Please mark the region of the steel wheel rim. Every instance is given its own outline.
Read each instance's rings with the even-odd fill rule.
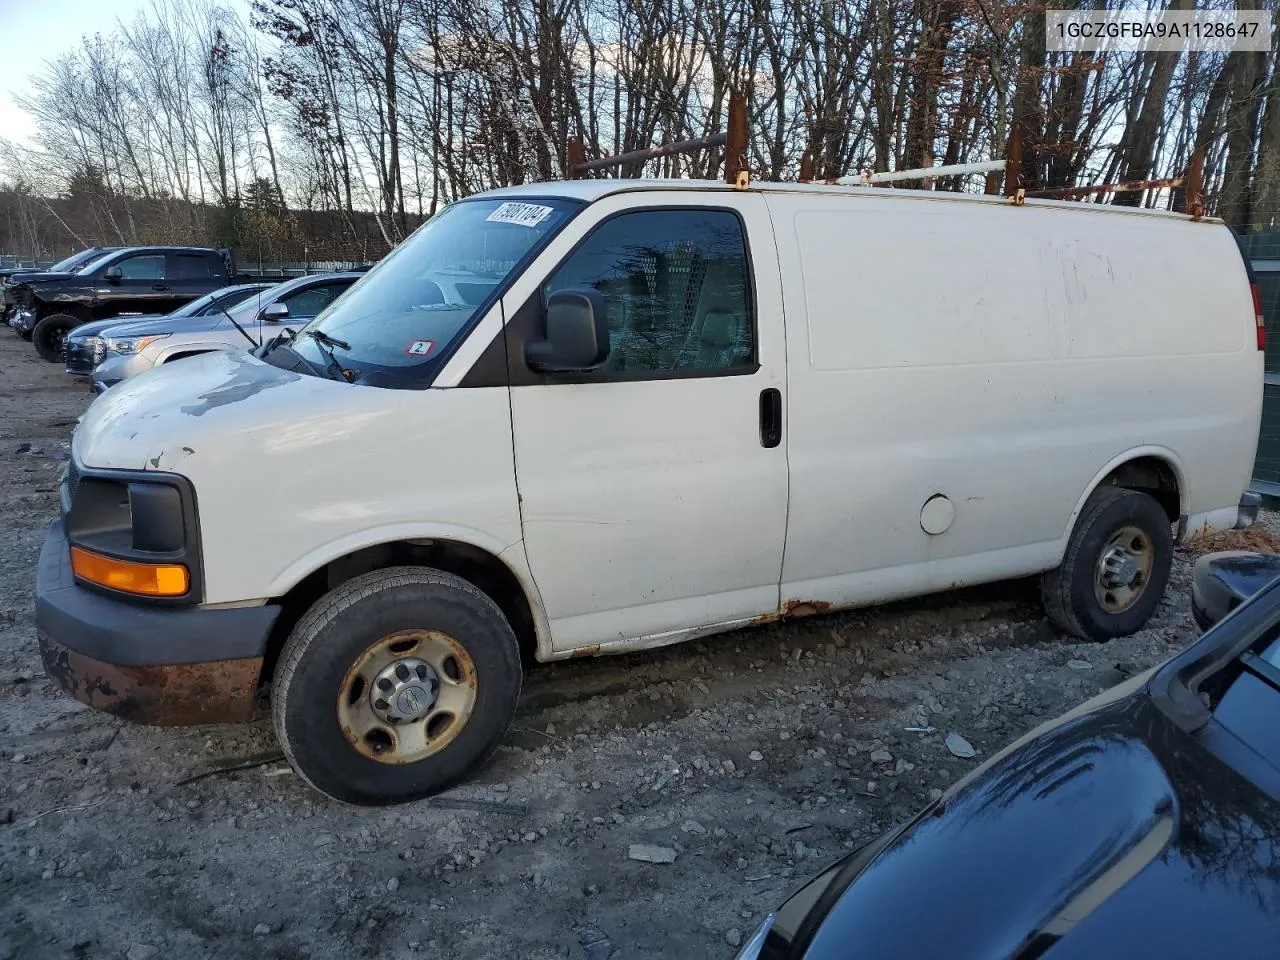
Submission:
[[[453,637],[438,630],[404,630],[383,637],[364,650],[344,676],[337,699],[338,722],[345,738],[362,755],[377,762],[396,765],[417,762],[442,751],[466,727],[476,702],[477,678],[474,662],[463,646]]]
[[[1136,526],[1126,525],[1115,532],[1108,540],[1101,552],[1095,568],[1094,591],[1097,602],[1108,614],[1120,614],[1132,608],[1142,596],[1149,582],[1154,564],[1154,546],[1150,537]]]

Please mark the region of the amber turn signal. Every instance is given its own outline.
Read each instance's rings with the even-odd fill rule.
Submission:
[[[189,572],[183,564],[150,564],[116,559],[73,546],[71,550],[72,570],[78,578],[118,591],[148,596],[167,597],[183,596],[189,591]]]

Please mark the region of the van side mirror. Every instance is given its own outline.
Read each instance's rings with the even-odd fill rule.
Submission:
[[[103,275],[104,279],[110,283],[117,283],[121,281],[123,277],[122,268],[118,265],[113,265],[106,268]]]
[[[263,309],[261,319],[265,322],[272,323],[276,323],[280,322],[289,316],[289,308],[284,302],[273,302]]]
[[[565,371],[589,369],[600,365],[609,355],[610,343],[603,296],[598,291],[587,289],[566,289],[550,294],[546,309],[546,339],[529,341],[525,346],[525,360],[532,369],[545,371]]]

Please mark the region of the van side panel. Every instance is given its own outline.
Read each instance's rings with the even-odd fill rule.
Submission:
[[[1066,285],[1067,359],[1073,401],[1061,411],[1060,429],[1072,434],[1091,434],[1094,442],[1081,450],[1121,451],[1127,444],[1154,443],[1175,451],[1185,470],[1182,512],[1191,516],[1190,531],[1233,524],[1238,500],[1250,481],[1261,419],[1263,354],[1256,349],[1256,329],[1247,273],[1235,240],[1223,225],[1164,218],[1069,212],[1048,239]]]
[[[769,195],[783,274],[789,361],[788,447],[791,487],[782,597],[857,604],[1045,570],[1059,563],[1074,514],[1104,466],[1131,450],[1163,446],[1185,472],[1190,511],[1234,507],[1248,481],[1261,405],[1261,357],[1254,348],[1251,300],[1237,248],[1225,227],[1176,219],[1033,204],[939,201],[869,189],[864,196]],[[944,532],[929,535],[921,527],[921,510],[937,494],[947,497],[955,516]],[[1119,329],[1117,351],[1104,354],[1106,329]],[[1223,276],[1192,292],[1202,274],[1215,269]],[[1165,254],[1183,269],[1176,275],[1164,269]],[[1145,252],[1131,263],[1125,259],[1134,246]]]

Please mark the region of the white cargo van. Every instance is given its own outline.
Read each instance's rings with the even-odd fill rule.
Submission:
[[[135,377],[95,401],[75,433],[62,507],[40,561],[37,614],[47,672],[81,700],[145,723],[210,722],[247,717],[259,682],[270,680],[278,736],[295,768],[320,791],[353,803],[389,802],[427,795],[455,781],[496,747],[516,709],[523,656],[546,660],[647,648],[766,621],[1042,572],[1048,617],[1066,633],[1101,640],[1140,629],[1165,589],[1175,536],[1249,523],[1258,501],[1246,493],[1259,427],[1263,369],[1261,317],[1236,240],[1222,223],[1148,211],[886,189],[604,180],[539,184],[480,195],[447,207],[295,337],[245,354],[216,354]]]

